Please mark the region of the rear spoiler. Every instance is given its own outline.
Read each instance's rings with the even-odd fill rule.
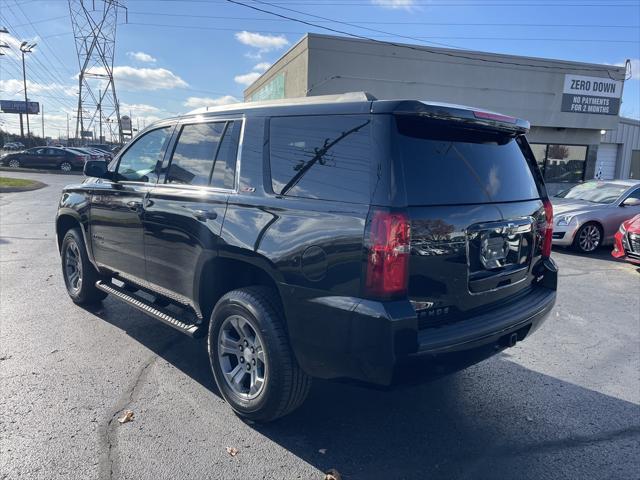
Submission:
[[[439,120],[455,122],[463,126],[478,127],[507,132],[515,134],[524,134],[528,132],[530,128],[530,124],[528,121],[490,111],[452,104],[426,102],[418,101],[404,101],[397,105],[393,113],[399,115],[415,115],[422,116]]]

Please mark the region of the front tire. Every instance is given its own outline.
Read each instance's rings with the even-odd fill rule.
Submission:
[[[97,303],[104,299],[108,294],[96,288],[95,283],[101,278],[99,274],[88,258],[84,241],[82,234],[78,228],[72,228],[64,236],[61,248],[62,271],[67,291],[73,302],[80,305],[87,305]]]
[[[8,161],[8,166],[12,168],[19,168],[20,166],[20,161],[17,159],[12,159]]]
[[[284,320],[277,293],[269,288],[255,286],[231,291],[220,299],[212,312],[208,337],[208,349],[211,367],[219,390],[224,398],[238,415],[254,421],[268,422],[290,413],[302,404],[310,390],[311,380],[300,368],[290,347],[284,325]]]
[[[589,254],[595,252],[602,243],[603,233],[602,228],[597,224],[593,222],[589,222],[580,227],[575,236],[573,244],[574,249],[580,253]]]
[[[59,166],[61,171],[66,172],[71,172],[73,167],[72,168],[72,164],[70,162],[64,161]]]

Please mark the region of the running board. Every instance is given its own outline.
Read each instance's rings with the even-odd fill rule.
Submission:
[[[176,318],[170,313],[160,307],[154,305],[148,301],[128,292],[124,289],[100,280],[96,282],[96,287],[102,291],[114,296],[152,317],[192,337],[200,337],[204,330],[200,324],[186,323]]]

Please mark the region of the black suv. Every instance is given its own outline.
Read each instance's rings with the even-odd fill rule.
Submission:
[[[287,414],[300,405],[309,391],[311,378],[348,378],[383,385],[395,383],[400,371],[424,361],[435,367],[472,364],[524,339],[540,325],[556,301],[557,268],[551,259],[552,211],[541,176],[525,137],[529,123],[499,114],[462,107],[416,101],[378,101],[364,94],[235,105],[202,111],[156,123],[139,134],[111,163],[88,161],[84,183],[64,188],[56,222],[65,283],[72,300],[79,304],[101,301],[108,294],[191,336],[207,335],[210,363],[219,391],[238,414],[262,422]]]

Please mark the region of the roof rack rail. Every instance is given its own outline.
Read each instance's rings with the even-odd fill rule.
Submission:
[[[184,115],[198,114],[244,108],[250,108],[273,105],[275,106],[312,104],[321,103],[336,103],[357,102],[374,101],[378,99],[368,92],[360,91],[358,92],[347,92],[340,94],[299,97],[260,101],[250,102],[242,102],[230,104],[222,106],[202,107],[196,109],[188,112]]]

